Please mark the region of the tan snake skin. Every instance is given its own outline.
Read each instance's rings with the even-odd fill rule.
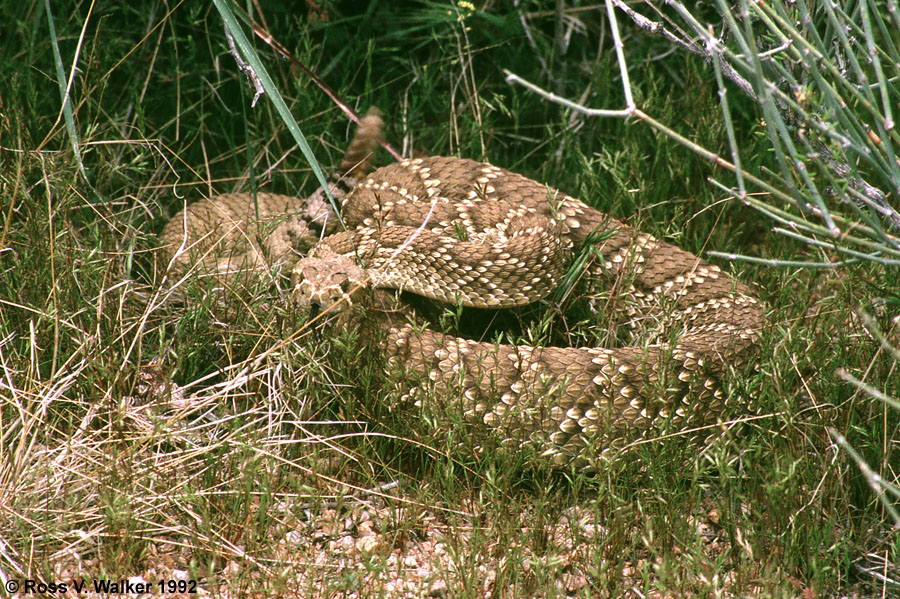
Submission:
[[[455,414],[466,424],[476,449],[498,445],[517,449],[531,447],[557,465],[589,466],[621,441],[714,424],[730,401],[718,383],[729,368],[744,365],[756,354],[762,323],[762,306],[747,287],[691,253],[641,233],[574,198],[525,177],[491,165],[458,158],[434,157],[404,161],[375,170],[342,198],[341,215],[348,230],[327,237],[294,266],[295,294],[305,302],[324,306],[358,304],[377,322],[380,343],[413,399],[432,413]],[[604,234],[597,246],[601,258],[590,270],[595,278],[621,289],[628,318],[645,333],[633,346],[569,348],[504,345],[457,338],[409,323],[407,316],[382,309],[380,288],[402,289],[447,303],[494,308],[526,304],[546,298],[559,285],[574,252],[592,232]],[[223,222],[242,232],[250,221],[246,194],[209,199],[203,207],[173,220],[161,236],[170,254],[185,240],[184,225],[200,214],[209,215],[186,239],[195,240],[199,231],[221,236]],[[265,216],[299,212],[274,226],[279,239],[261,251],[283,258],[282,242],[304,251],[310,247],[316,221],[326,214],[321,206],[293,201],[285,210],[283,196],[265,196]],[[242,245],[242,266],[259,262],[246,246]],[[233,255],[215,265],[235,268]],[[356,322],[359,316],[342,319],[345,324]]]

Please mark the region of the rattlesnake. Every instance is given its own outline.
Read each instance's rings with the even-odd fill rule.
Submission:
[[[161,236],[173,265],[199,259],[182,250],[196,243],[207,266],[241,270],[276,260],[293,263],[297,250],[310,254],[294,265],[295,295],[315,306],[358,304],[376,325],[376,338],[415,402],[436,398],[443,412],[457,413],[470,427],[476,448],[487,444],[536,448],[555,464],[591,464],[598,453],[620,440],[715,423],[730,400],[718,383],[725,370],[748,362],[758,348],[763,309],[748,287],[693,254],[644,234],[568,195],[530,179],[488,164],[452,157],[434,157],[401,161],[381,168],[359,181],[363,166],[331,188],[340,198],[345,230],[315,241],[331,228],[321,191],[306,201],[260,193],[257,214],[250,195],[236,194],[201,201],[171,221]],[[574,249],[594,239],[599,258],[589,274],[620,288],[627,320],[644,323],[645,338],[633,346],[568,348],[497,344],[438,333],[386,308],[377,289],[398,288],[449,303],[492,308],[520,305],[548,298],[565,274]],[[380,131],[381,119],[369,114],[346,155],[341,170],[359,163]],[[241,241],[261,223],[264,247]],[[211,242],[224,238],[227,242],[212,261],[208,256]],[[344,309],[344,325],[369,318]]]

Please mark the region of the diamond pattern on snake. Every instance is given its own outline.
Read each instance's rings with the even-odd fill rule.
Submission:
[[[168,260],[180,268],[195,263],[222,271],[245,270],[280,262],[292,270],[297,303],[339,313],[340,326],[358,326],[361,319],[373,325],[367,342],[378,343],[395,367],[411,403],[437,401],[463,417],[477,449],[490,446],[535,450],[553,465],[590,467],[600,455],[625,441],[715,424],[728,410],[729,399],[719,384],[724,374],[755,359],[763,321],[761,304],[748,287],[698,256],[641,232],[550,186],[490,164],[454,157],[406,159],[365,174],[383,123],[376,112],[365,117],[341,164],[331,190],[339,203],[342,231],[321,190],[306,200],[259,193],[256,207],[248,194],[230,194],[198,202],[170,221],[160,237]],[[414,324],[407,314],[384,308],[384,290],[399,289],[452,305],[500,309],[546,300],[560,284],[578,247],[594,239],[599,259],[593,270],[594,278],[622,288],[627,319],[645,328],[641,342],[625,347],[539,347],[499,344],[456,337]]]

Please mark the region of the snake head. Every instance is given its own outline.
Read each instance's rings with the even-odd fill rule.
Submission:
[[[300,259],[293,269],[293,300],[296,305],[310,309],[313,318],[320,312],[334,311],[340,315],[349,314],[352,305],[361,302],[364,295],[371,293],[371,279],[369,273],[357,265],[352,258],[325,250],[319,251],[313,256]]]

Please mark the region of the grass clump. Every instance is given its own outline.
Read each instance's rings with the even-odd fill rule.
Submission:
[[[568,191],[639,228],[724,263],[753,285],[770,310],[757,373],[736,375],[729,390],[749,405],[733,438],[697,451],[678,438],[649,442],[594,476],[522,467],[504,456],[458,457],[387,388],[353,336],[319,337],[264,284],[251,293],[167,275],[153,259],[154,235],[185,202],[218,192],[259,190],[306,195],[318,185],[294,133],[266,95],[252,108],[253,89],[233,65],[218,6],[108,3],[47,10],[44,1],[4,4],[0,60],[8,79],[0,100],[0,577],[6,580],[195,579],[204,595],[397,596],[416,592],[460,596],[832,596],[889,596],[897,591],[898,281],[896,128],[897,8],[893,2],[814,7],[777,1],[696,6],[615,3],[635,105],[650,119],[596,118],[559,106],[507,81],[503,68],[586,107],[622,108],[623,87],[606,9],[520,1],[517,7],[371,2],[363,13],[351,3],[303,6],[292,13],[263,2],[249,15],[230,7],[324,170],[339,158],[352,129],[336,105],[287,59],[250,33],[251,19],[358,111],[375,104],[388,112],[388,140],[405,153],[452,154],[491,161]],[[659,23],[652,36],[641,16]],[[687,149],[675,132],[697,145]]]

